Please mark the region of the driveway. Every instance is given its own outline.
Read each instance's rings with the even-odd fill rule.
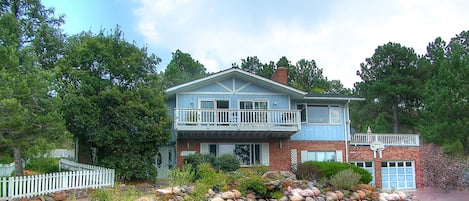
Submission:
[[[468,201],[469,199],[469,191],[448,191],[436,188],[423,188],[412,191],[411,190],[410,194],[414,195],[418,201]]]

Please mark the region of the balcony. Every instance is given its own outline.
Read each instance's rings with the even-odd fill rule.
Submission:
[[[351,136],[350,145],[356,146],[359,145],[370,145],[372,142],[377,141],[383,142],[385,146],[419,146],[419,135],[417,134],[371,134],[361,133],[357,133]]]
[[[242,138],[287,138],[301,129],[300,114],[298,110],[254,110],[232,109],[175,109],[174,120],[174,127],[178,134],[178,138],[221,138],[226,139],[231,138],[235,139]]]

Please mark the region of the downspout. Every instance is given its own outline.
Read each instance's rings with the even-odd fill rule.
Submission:
[[[350,124],[349,115],[347,111],[348,111],[349,103],[350,103],[350,99],[348,99],[346,105],[345,103],[344,112],[344,122],[345,120],[344,129],[344,133],[345,151],[345,160],[348,164],[349,160],[348,145],[348,139],[350,135],[349,132]]]

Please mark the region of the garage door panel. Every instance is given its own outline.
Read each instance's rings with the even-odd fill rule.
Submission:
[[[415,169],[413,161],[383,161],[381,170],[382,176],[382,187],[385,189],[389,189],[393,188],[398,189],[404,189],[415,188]]]

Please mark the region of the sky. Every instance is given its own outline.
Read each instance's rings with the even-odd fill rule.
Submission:
[[[66,34],[72,35],[85,31],[97,33],[101,30],[110,31],[119,25],[124,34],[124,39],[129,42],[134,42],[140,47],[146,46],[149,52],[163,59],[157,70],[162,72],[171,60],[171,53],[179,49],[204,65],[208,72],[216,72],[230,68],[232,63],[239,63],[248,56],[257,56],[262,63],[276,62],[284,55],[294,64],[301,59],[314,60],[329,80],[339,80],[348,88],[352,88],[354,83],[361,80],[356,74],[364,60],[372,56],[376,48],[389,42],[399,43],[404,46],[413,48],[420,55],[425,54],[427,45],[438,37],[446,41],[465,30],[469,30],[469,1],[465,0],[294,0],[284,1],[262,0],[42,0],[43,6],[54,7],[57,14],[65,15],[65,23],[62,27]]]

